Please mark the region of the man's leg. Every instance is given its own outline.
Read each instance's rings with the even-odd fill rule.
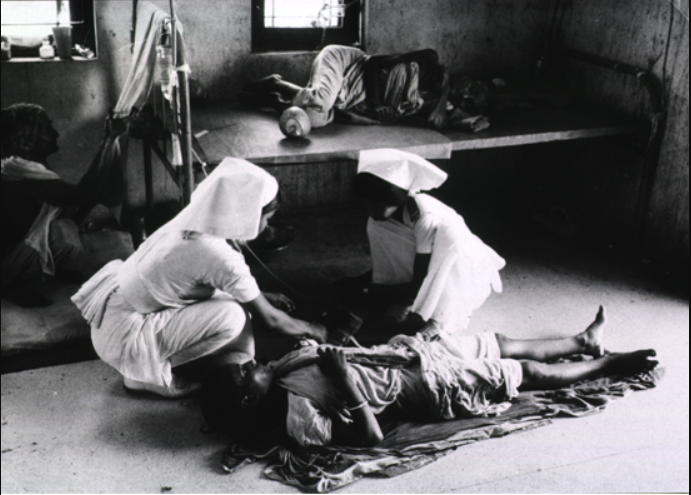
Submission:
[[[604,352],[602,340],[606,319],[604,307],[600,306],[599,310],[593,322],[582,332],[571,337],[554,339],[517,340],[509,338],[503,335],[497,334],[497,339],[500,349],[502,358],[523,359],[544,362],[564,356],[575,354],[587,354],[596,357],[602,356]]]
[[[549,364],[533,361],[521,361],[523,372],[523,380],[519,389],[524,390],[539,390],[556,389],[568,386],[579,381],[606,375],[627,375],[652,370],[657,366],[658,362],[649,358],[656,356],[655,350],[650,349],[626,353],[618,353],[608,354],[592,360],[567,363]]]

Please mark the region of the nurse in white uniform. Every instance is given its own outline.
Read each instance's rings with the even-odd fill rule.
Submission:
[[[196,189],[188,206],[144,242],[129,259],[111,262],[89,280],[72,299],[90,325],[93,345],[100,358],[123,375],[125,388],[152,392],[167,397],[180,397],[197,390],[198,384],[181,379],[171,371],[174,367],[214,354],[223,354],[228,360],[242,363],[254,357],[253,319],[276,333],[325,342],[327,330],[322,326],[293,318],[285,312],[292,310],[292,303],[286,296],[261,292],[246,263],[240,249],[240,243],[256,238],[278,207],[278,184],[275,178],[259,167],[240,159],[226,158]]]
[[[369,213],[367,231],[372,259],[370,294],[389,293],[385,319],[394,323],[408,322],[413,326],[405,333],[412,333],[425,322],[433,319],[443,327],[444,332],[453,333],[467,328],[472,312],[480,306],[493,291],[500,292],[502,287],[499,271],[506,263],[497,253],[470,231],[462,217],[454,210],[435,198],[421,192],[437,188],[446,180],[447,174],[431,163],[415,154],[393,149],[380,149],[361,151],[355,185],[355,195],[366,201]]]

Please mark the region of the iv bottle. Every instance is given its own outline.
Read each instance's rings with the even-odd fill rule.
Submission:
[[[162,93],[166,99],[170,101],[172,97],[173,82],[171,76],[171,72],[173,63],[172,44],[170,36],[166,28],[164,26],[161,36],[160,43],[157,48],[157,62]]]
[[[41,59],[53,59],[55,56],[55,50],[53,46],[48,39],[42,40],[42,45],[39,49],[39,55]]]

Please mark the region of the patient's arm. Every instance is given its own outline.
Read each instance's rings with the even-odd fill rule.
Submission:
[[[383,434],[377,419],[348,371],[349,365],[342,350],[334,347],[320,347],[318,351],[320,368],[331,380],[344,399],[345,405],[350,411],[353,422],[347,425],[336,418],[332,418],[332,443],[336,445],[363,446],[375,446],[383,440]]]

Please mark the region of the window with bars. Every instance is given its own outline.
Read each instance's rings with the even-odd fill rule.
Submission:
[[[96,30],[94,10],[94,0],[0,0],[1,14],[2,60],[31,60],[40,57],[40,48],[47,42],[53,46],[57,45],[56,34],[60,32],[60,42],[65,41],[63,45],[71,57],[87,59],[96,57],[97,51]]]
[[[252,0],[252,51],[278,51],[317,50],[328,44],[361,45],[361,24],[362,0]]]

